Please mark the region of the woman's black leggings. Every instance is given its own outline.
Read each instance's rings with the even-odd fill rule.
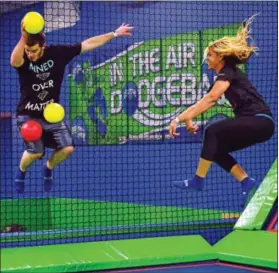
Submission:
[[[270,118],[263,116],[242,116],[231,119],[228,119],[216,122],[208,126],[205,131],[203,146],[201,154],[201,157],[209,161],[214,161],[221,167],[228,172],[230,172],[233,166],[238,162],[229,154],[230,152],[240,150],[247,147],[252,146],[258,143],[264,142],[271,138],[274,132],[275,124]]]

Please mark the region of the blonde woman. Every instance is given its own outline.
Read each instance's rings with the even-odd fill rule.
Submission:
[[[188,133],[195,133],[199,129],[193,122],[194,118],[212,108],[220,97],[224,94],[226,98],[231,104],[235,117],[216,122],[206,128],[204,138],[201,154],[195,177],[189,180],[174,181],[173,185],[179,188],[187,190],[202,190],[204,186],[204,180],[213,161],[214,162],[235,177],[242,187],[242,205],[244,206],[247,201],[249,194],[251,195],[259,185],[254,179],[250,178],[233,157],[229,153],[235,151],[266,141],[273,135],[275,126],[270,109],[261,96],[247,78],[237,66],[237,64],[244,63],[256,52],[257,48],[248,44],[250,27],[253,17],[251,17],[239,30],[235,37],[224,37],[209,44],[205,51],[205,58],[208,64],[208,68],[214,70],[217,75],[216,81],[205,96],[202,99],[171,121],[169,129],[169,133],[172,138],[177,136],[176,130],[178,123],[185,122]]]

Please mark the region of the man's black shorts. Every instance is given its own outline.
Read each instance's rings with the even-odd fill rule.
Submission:
[[[45,147],[54,149],[59,150],[65,147],[74,145],[69,128],[67,126],[63,121],[55,124],[49,123],[42,119],[38,119],[32,118],[26,115],[22,115],[17,117],[17,124],[20,129],[24,122],[31,120],[37,121],[41,125],[43,130],[43,134],[41,139],[35,142],[30,142],[24,141],[25,143],[27,152],[32,154],[39,153],[43,153],[43,155],[45,151]]]

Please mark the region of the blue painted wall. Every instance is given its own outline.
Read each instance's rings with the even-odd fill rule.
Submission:
[[[43,193],[41,167],[45,160],[37,162],[29,171],[27,178],[26,194],[19,196],[12,189],[13,175],[23,150],[23,146],[13,119],[9,163],[9,168],[1,185],[1,198],[23,198],[48,196],[80,198],[161,205],[239,210],[239,199],[240,187],[232,178],[217,166],[213,167],[206,181],[206,189],[200,193],[185,193],[171,188],[171,181],[193,176],[200,153],[201,143],[111,146],[77,147],[71,159],[55,170],[55,191],[49,194]],[[278,94],[277,77],[277,2],[221,2],[162,2],[144,3],[82,2],[81,7],[81,20],[73,27],[47,33],[47,43],[76,43],[93,36],[114,30],[123,22],[136,26],[133,37],[117,39],[99,49],[76,58],[71,65],[87,60],[93,65],[103,62],[136,42],[167,37],[171,35],[238,23],[256,13],[260,13],[253,24],[253,36],[256,44],[259,48],[259,55],[251,59],[247,66],[248,76],[270,105],[277,123],[277,98]],[[19,88],[16,72],[9,65],[9,57],[20,36],[20,20],[26,12],[35,9],[43,14],[44,3],[39,4],[4,14],[0,22],[0,83],[1,97],[0,106],[1,112],[13,112],[13,117],[19,97]],[[267,143],[235,153],[236,157],[250,175],[259,180],[263,178],[277,154],[277,131],[275,136]],[[62,93],[62,103],[67,109],[68,99],[67,77],[65,77]],[[1,174],[7,166],[7,162],[1,160]],[[4,148],[1,143],[1,154]],[[1,138],[5,137],[1,130]]]

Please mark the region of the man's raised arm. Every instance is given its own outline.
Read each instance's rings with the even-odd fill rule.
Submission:
[[[81,53],[83,53],[97,48],[107,43],[116,37],[121,37],[130,36],[132,35],[131,31],[132,31],[134,27],[133,27],[128,24],[122,24],[116,31],[93,37],[86,40],[81,43]]]
[[[23,23],[21,23],[21,37],[19,41],[15,47],[11,54],[10,61],[11,66],[16,67],[20,67],[24,62],[24,57],[23,59],[24,53],[24,49],[28,36],[28,35],[24,29]]]

